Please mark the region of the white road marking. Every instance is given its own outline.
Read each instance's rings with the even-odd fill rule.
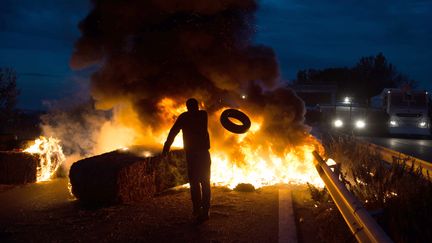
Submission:
[[[279,190],[279,243],[293,243],[297,242],[296,228],[295,223],[295,219],[293,210],[292,201],[291,190],[282,187]]]

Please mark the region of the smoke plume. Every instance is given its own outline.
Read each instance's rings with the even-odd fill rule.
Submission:
[[[159,103],[166,97],[182,104],[190,97],[194,97],[203,103],[210,116],[209,124],[212,142],[240,161],[242,155],[234,145],[239,141],[228,135],[218,122],[221,108],[230,107],[239,108],[251,116],[253,125],[256,117],[260,125],[259,131],[255,135],[250,134],[241,143],[254,143],[256,147],[269,143],[273,153],[282,153],[291,145],[296,145],[305,142],[307,129],[303,122],[305,112],[303,103],[292,90],[284,87],[279,82],[279,70],[274,51],[269,47],[253,44],[252,39],[255,32],[255,14],[258,4],[253,0],[92,0],[93,8],[88,15],[79,25],[82,35],[76,44],[70,65],[75,69],[83,69],[96,66],[100,68],[91,76],[91,94],[96,104],[97,109],[106,110],[128,107],[118,114],[123,121],[150,135],[172,123],[173,119]],[[142,135],[136,142],[143,142],[146,136]],[[134,113],[133,119],[127,116]],[[131,120],[138,121],[138,125]]]

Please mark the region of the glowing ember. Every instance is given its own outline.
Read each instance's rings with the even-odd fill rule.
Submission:
[[[143,157],[150,157],[154,155],[152,153],[148,151],[144,151],[142,154]]]
[[[37,168],[37,173],[36,178],[37,182],[46,181],[51,179],[51,178],[60,166],[65,160],[65,157],[63,153],[62,148],[60,145],[60,140],[51,137],[47,138],[42,136],[35,140],[33,145],[32,145],[23,151],[25,152],[38,155],[40,159],[39,164]]]

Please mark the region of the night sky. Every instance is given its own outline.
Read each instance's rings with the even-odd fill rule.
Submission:
[[[265,44],[274,48],[279,59],[283,80],[292,80],[299,69],[353,66],[360,57],[375,55],[381,52],[396,66],[399,71],[418,81],[420,88],[432,90],[432,63],[430,59],[432,55],[432,0],[391,1],[359,0],[334,1],[322,0],[262,0],[258,13],[256,42]],[[74,43],[80,34],[76,24],[89,12],[89,0],[2,0],[0,11],[0,65],[15,68],[19,76],[18,84],[21,91],[19,107],[29,109],[43,109],[47,101],[86,93],[86,80],[88,76],[84,73],[75,73],[69,67],[69,61]]]

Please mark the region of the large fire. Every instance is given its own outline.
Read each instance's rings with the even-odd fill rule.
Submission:
[[[232,189],[240,183],[247,183],[251,184],[256,188],[268,185],[273,185],[281,183],[310,183],[314,185],[322,187],[323,183],[314,167],[312,151],[317,149],[321,151],[323,149],[317,140],[308,134],[308,143],[290,148],[289,144],[283,152],[278,154],[273,151],[271,143],[256,144],[263,140],[256,137],[263,135],[259,134],[263,118],[258,115],[255,116],[248,114],[253,122],[250,129],[247,133],[239,135],[223,130],[223,138],[218,140],[235,139],[235,146],[239,149],[238,153],[227,153],[220,141],[212,139],[211,131],[215,132],[215,126],[222,127],[218,122],[220,115],[225,108],[223,108],[209,116],[209,127],[212,146],[211,153],[212,161],[211,176],[212,184],[220,186],[226,186]],[[164,98],[160,104],[169,104],[163,108],[176,117],[185,111],[184,105],[180,103],[175,103],[172,99]],[[179,134],[174,142],[173,147],[182,148],[181,134]],[[166,137],[164,136],[159,140],[162,145]],[[164,129],[166,131],[164,135],[168,134],[169,126]]]
[[[309,183],[319,186],[324,186],[322,181],[314,168],[312,151],[317,149],[322,151],[321,145],[310,135],[304,135],[308,137],[304,144],[293,146],[287,144],[286,148],[282,151],[275,152],[272,143],[267,141],[260,132],[262,125],[263,117],[246,112],[251,119],[252,125],[247,133],[239,135],[231,133],[223,129],[219,122],[220,115],[225,107],[209,115],[209,129],[211,140],[212,171],[211,178],[214,185],[223,186],[233,188],[240,183],[249,183],[257,188],[267,185],[272,185],[280,183]],[[115,109],[113,119],[102,124],[96,138],[97,142],[89,156],[111,151],[120,148],[126,148],[132,145],[161,146],[164,142],[171,126],[177,117],[186,110],[184,104],[169,98],[163,98],[158,104],[159,114],[163,121],[159,130],[155,131],[149,127],[143,126],[131,106],[125,104]],[[40,161],[37,171],[37,181],[45,181],[50,179],[59,167],[66,160],[59,139],[41,137],[34,142],[36,143],[23,151],[39,155]],[[181,132],[176,138],[173,144],[173,149],[184,147]],[[203,103],[200,108],[205,108]],[[229,145],[223,144],[229,141]]]
[[[311,135],[305,134],[306,139],[304,143],[299,145],[293,145],[287,144],[283,151],[276,151],[271,141],[265,138],[261,131],[264,118],[260,115],[251,114],[243,110],[250,118],[252,122],[251,128],[247,133],[239,135],[226,131],[219,122],[220,113],[227,108],[223,108],[209,114],[209,129],[211,141],[212,172],[211,179],[214,185],[223,186],[233,188],[240,183],[249,183],[257,188],[267,185],[272,185],[280,183],[309,183],[319,186],[324,186],[322,181],[314,168],[312,151],[317,149],[322,151],[322,146]],[[97,142],[89,156],[135,145],[158,147],[162,146],[172,125],[177,117],[186,110],[184,104],[169,98],[162,98],[158,104],[159,116],[163,118],[158,130],[153,129],[149,126],[143,125],[131,106],[126,104],[116,108],[112,119],[102,124],[96,137]],[[64,157],[59,146],[59,140],[41,138],[30,148],[25,151],[29,152],[43,154],[40,169],[38,173],[38,181],[49,179],[60,164],[53,162],[52,157],[57,155],[56,161],[63,161]],[[183,148],[181,132],[176,138],[171,149]],[[205,109],[204,104],[200,104],[201,108]],[[51,148],[53,152],[46,152]]]
[[[322,187],[323,183],[316,171],[313,165],[313,161],[312,152],[315,147],[308,145],[298,147],[294,148],[281,157],[277,156],[273,154],[263,155],[259,151],[252,151],[248,145],[240,148],[248,154],[245,159],[249,162],[241,166],[231,163],[229,159],[222,153],[212,153],[212,180],[215,185],[224,185],[230,188],[233,188],[240,183],[249,183],[253,185],[257,188],[267,185],[272,185],[280,183],[310,183]]]

